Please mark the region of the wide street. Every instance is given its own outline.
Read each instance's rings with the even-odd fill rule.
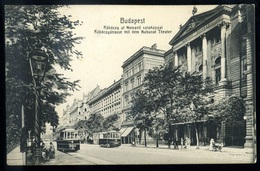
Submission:
[[[209,164],[238,163],[236,164],[245,163],[253,163],[253,154],[244,153],[243,149],[236,149],[236,152],[231,152],[229,148],[229,150],[224,148],[222,152],[216,152],[210,151],[206,148],[194,149],[196,148],[192,146],[190,150],[182,149],[184,150],[167,149],[166,146],[158,148],[151,147],[153,146],[145,147],[141,146],[133,147],[129,144],[123,144],[122,146],[114,148],[106,148],[91,144],[81,144],[81,149],[76,152],[70,152],[66,153],[62,152],[56,150],[56,158],[49,161],[43,165],[122,165],[126,164],[128,165],[151,164]]]

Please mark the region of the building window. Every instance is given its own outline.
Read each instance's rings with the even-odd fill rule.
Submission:
[[[246,46],[246,39],[243,39],[241,45],[241,56],[246,56],[246,49],[247,51]]]
[[[219,81],[220,81],[221,77],[221,57],[218,57],[215,61],[215,79],[217,85]]]
[[[201,72],[203,71],[203,65],[201,64],[198,69],[200,73]]]
[[[247,68],[247,60],[246,56],[242,56],[244,57],[241,59],[241,67],[242,79],[245,80],[247,79],[247,72],[246,74]]]
[[[128,91],[128,83],[126,83],[125,86],[125,91]]]
[[[138,76],[137,79],[137,86],[141,85],[141,76]]]
[[[132,69],[132,75],[134,75],[135,74],[134,67]]]
[[[215,79],[217,85],[219,81],[220,81],[221,77],[221,72],[220,68],[219,68],[215,70]]]
[[[128,95],[126,95],[125,98],[125,105],[127,105],[129,101]]]
[[[139,63],[138,66],[138,72],[141,71],[141,63]]]
[[[133,90],[134,86],[134,79],[132,79],[131,82],[131,87]]]

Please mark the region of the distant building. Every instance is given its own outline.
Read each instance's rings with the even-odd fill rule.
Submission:
[[[98,113],[102,115],[105,118],[111,115],[116,114],[121,115],[121,79],[117,81],[116,81],[110,86],[109,87],[104,89],[97,94],[96,96],[89,101],[90,113],[91,114]]]
[[[98,86],[86,95],[83,94],[83,98],[82,100],[74,99],[73,103],[70,107],[68,103],[65,110],[63,110],[63,114],[60,120],[61,121],[60,125],[65,126],[72,126],[77,122],[81,120],[87,120],[89,116],[90,113],[89,102],[92,98],[96,97],[96,96],[101,90],[99,86]]]
[[[102,93],[102,90],[101,90],[99,85],[96,85],[98,86],[86,95],[83,96],[83,101],[82,106],[80,112],[81,110],[81,120],[86,120],[90,117],[89,116],[91,113],[90,101],[96,97],[101,91]]]
[[[122,143],[131,143],[135,138],[134,125],[132,121],[128,119],[127,115],[129,115],[131,111],[131,101],[135,91],[141,88],[145,75],[149,70],[164,64],[164,55],[165,51],[157,49],[157,47],[155,43],[152,47],[143,47],[125,61],[124,62],[122,66],[123,70],[122,83],[122,114],[120,118],[122,123],[120,132],[121,130]]]

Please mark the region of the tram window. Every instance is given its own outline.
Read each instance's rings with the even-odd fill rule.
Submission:
[[[60,135],[60,139],[64,139],[64,132],[61,132]]]

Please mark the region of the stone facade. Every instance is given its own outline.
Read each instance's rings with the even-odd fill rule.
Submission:
[[[122,143],[130,143],[135,140],[137,135],[136,132],[139,132],[132,128],[134,128],[134,124],[130,119],[129,121],[127,116],[131,111],[131,101],[133,96],[136,91],[142,88],[143,83],[142,83],[146,73],[148,73],[149,70],[164,64],[164,56],[165,52],[166,51],[157,49],[156,44],[155,44],[151,47],[143,47],[133,55],[126,60],[123,64],[122,66],[123,70],[122,87],[122,111],[121,120],[122,124],[121,127],[122,139]]]
[[[254,60],[255,56],[254,39],[254,9],[253,5],[221,5],[207,12],[192,16],[187,22],[172,39],[170,43],[172,46],[174,66],[182,65],[184,69],[190,72],[198,71],[202,73],[204,77],[209,76],[212,78],[215,85],[215,101],[234,95],[243,98],[246,102],[246,106],[247,110],[244,118],[246,118],[246,131],[245,146],[252,146],[254,134],[253,126],[255,122],[254,115],[254,99],[253,95],[255,82],[254,79]],[[225,139],[230,132],[231,128],[222,126],[222,132],[220,136],[225,144]]]

